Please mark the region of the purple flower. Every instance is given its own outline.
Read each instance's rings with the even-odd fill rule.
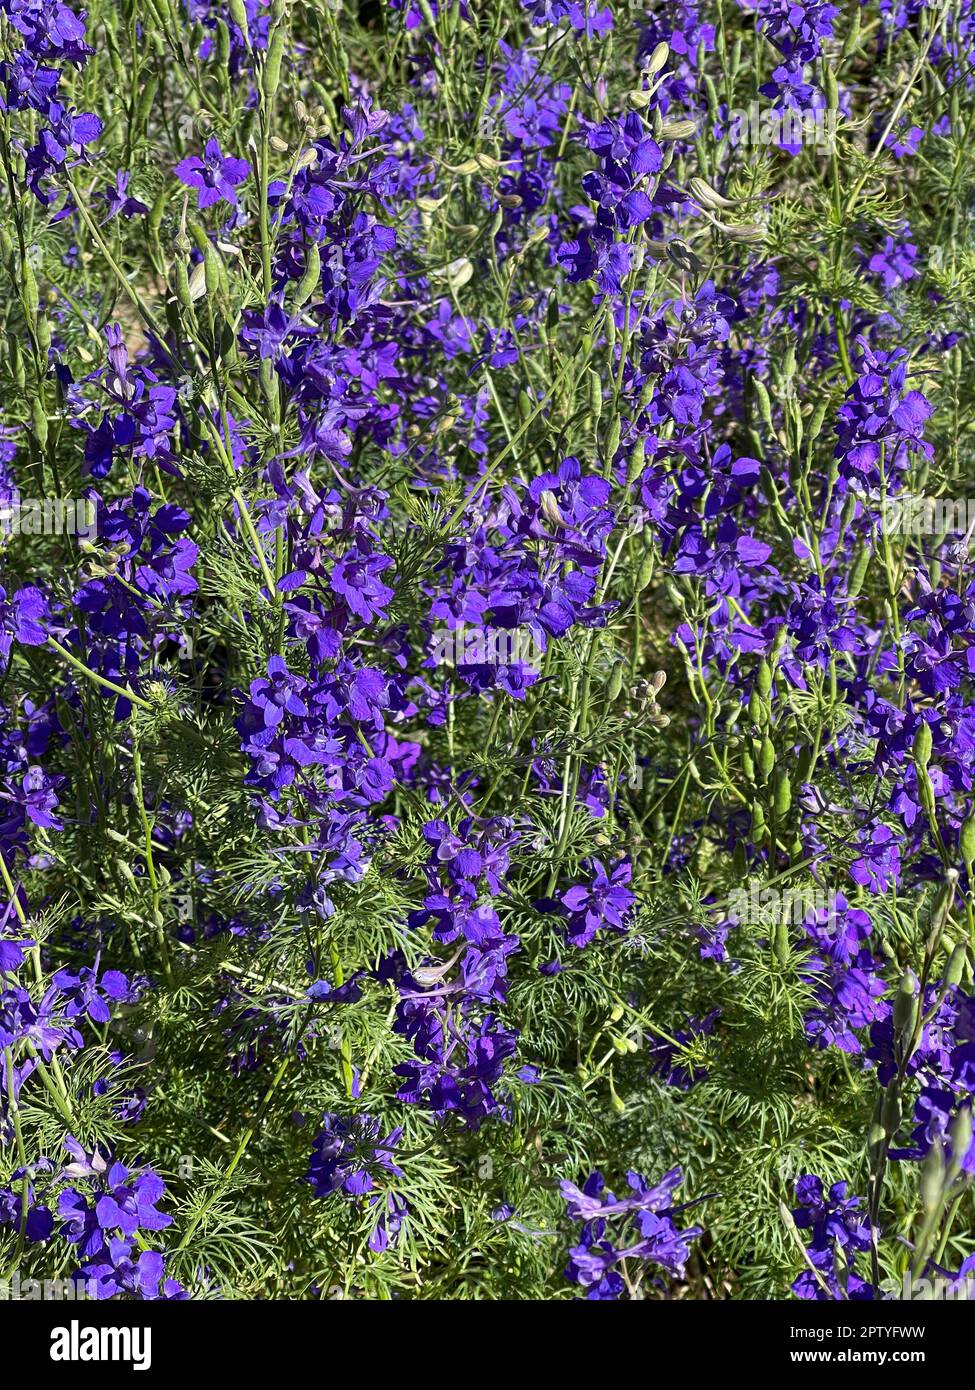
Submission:
[[[234,205],[238,202],[236,188],[250,175],[250,165],[244,160],[224,155],[216,138],[210,138],[204,148],[203,156],[190,156],[184,159],[175,167],[174,172],[183,184],[198,191],[198,208],[211,207],[222,199]]]

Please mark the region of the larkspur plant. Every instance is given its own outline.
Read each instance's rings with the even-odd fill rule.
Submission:
[[[975,1169],[975,584],[959,527],[888,524],[907,499],[966,499],[975,482],[974,1],[664,0],[650,7],[574,0],[402,0],[346,6],[286,0],[0,0],[1,506],[85,523],[2,527],[0,555],[0,1282],[73,1281],[101,1299],[880,1299],[903,1287],[969,1287]]]

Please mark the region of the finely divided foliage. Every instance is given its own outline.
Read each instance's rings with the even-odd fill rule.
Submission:
[[[975,1037],[975,586],[969,574],[968,490],[975,488],[974,0],[656,0],[346,0],[0,0],[0,711],[0,1281],[70,1280],[92,1298],[883,1299],[921,1278],[966,1288],[973,1252]]]

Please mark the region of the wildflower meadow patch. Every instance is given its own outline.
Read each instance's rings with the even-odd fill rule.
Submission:
[[[755,1302],[865,1304],[969,1301],[975,1288],[975,581],[969,561],[975,521],[975,15],[973,0],[491,0],[0,0],[0,1302],[63,1303],[52,1357],[151,1363],[151,1341],[96,1322],[96,1304],[428,1300]]]

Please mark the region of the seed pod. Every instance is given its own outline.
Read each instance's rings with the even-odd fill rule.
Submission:
[[[26,367],[23,352],[18,341],[12,337],[9,341],[11,370],[16,384],[21,390],[26,384]]]
[[[211,296],[216,296],[221,290],[225,274],[222,260],[212,243],[208,241],[204,253],[204,274],[206,293]]]
[[[175,292],[177,301],[184,310],[192,310],[193,301],[190,287],[186,261],[181,253],[175,266]]]
[[[755,783],[755,764],[750,750],[745,744],[742,748],[741,756],[743,772],[748,782]]]
[[[777,818],[781,818],[788,814],[792,803],[792,790],[788,773],[784,770],[779,773],[776,781],[774,799],[774,812]]]
[[[926,721],[922,721],[915,735],[912,748],[913,759],[919,768],[927,768],[931,758],[933,741],[931,727]]]
[[[900,1126],[902,1115],[899,1089],[896,1083],[892,1083],[885,1093],[882,1112],[882,1122],[886,1134],[892,1137],[896,1134]]]
[[[912,970],[908,969],[901,975],[893,1005],[893,1021],[896,1034],[902,1050],[909,1045],[913,1035],[917,1014],[917,1003],[915,995],[917,980]]]
[[[250,40],[247,15],[244,0],[229,0],[228,6],[231,19],[241,31],[245,45],[250,48]]]
[[[887,1135],[882,1125],[878,1123],[873,1123],[868,1132],[867,1149],[871,1164],[875,1165],[886,1152],[887,1146]]]
[[[46,445],[48,437],[48,424],[46,412],[42,401],[35,396],[32,402],[32,427],[34,436],[42,450]]]
[[[618,662],[613,668],[607,686],[607,699],[610,703],[614,702],[618,699],[622,689],[624,674],[624,667],[622,662]]]
[[[611,462],[614,458],[619,447],[621,434],[621,422],[619,416],[615,416],[610,424],[606,439],[605,448],[605,458],[607,462]]]
[[[225,20],[221,17],[217,21],[216,59],[218,64],[222,69],[226,69],[230,63],[231,45],[229,29]]]
[[[146,83],[141,93],[136,118],[136,127],[143,132],[146,130],[158,87],[158,80],[153,75]]]
[[[279,85],[282,60],[285,42],[285,30],[283,25],[279,24],[273,30],[269,44],[264,68],[262,84],[266,98],[271,99],[274,95]]]
[[[752,810],[752,815],[751,832],[753,841],[758,842],[764,839],[767,827],[763,808],[760,802],[755,801]]]
[[[627,469],[627,483],[631,484],[639,477],[643,470],[645,462],[646,441],[644,437],[640,436],[635,443],[631,453]]]
[[[598,424],[602,411],[603,402],[602,383],[599,374],[591,368],[588,374],[589,406],[590,416],[596,426]]]
[[[762,418],[768,429],[774,431],[770,396],[764,383],[756,378],[752,378],[752,384]]]
[[[847,31],[841,53],[841,61],[845,61],[850,58],[857,48],[860,36],[861,22],[860,6],[854,8],[852,16],[848,22]]]
[[[759,774],[763,782],[767,781],[775,765],[775,748],[766,734],[762,739],[759,749],[757,763]]]
[[[951,1144],[953,1160],[957,1163],[963,1162],[971,1147],[973,1135],[973,1121],[971,1108],[963,1107],[958,1110],[949,1128],[949,1137]]]
[[[320,252],[317,242],[312,241],[306,253],[305,269],[296,291],[294,302],[295,309],[301,308],[318,288],[321,274],[321,261]]]
[[[873,553],[869,545],[865,544],[860,547],[853,565],[847,587],[847,597],[851,599],[856,598],[859,594],[869,566]]]
[[[772,685],[772,674],[770,666],[767,660],[763,657],[758,667],[756,678],[756,688],[763,699],[767,699],[771,693]]]
[[[776,924],[774,942],[774,955],[780,966],[787,966],[791,954],[790,947],[788,925],[784,919],[780,919]]]
[[[36,319],[39,306],[39,296],[37,284],[33,269],[30,264],[29,260],[25,260],[22,267],[22,288],[23,300],[26,316],[32,325]]]
[[[944,1158],[940,1143],[936,1138],[922,1164],[920,1180],[920,1192],[925,1212],[931,1215],[940,1208],[944,1191]]]
[[[975,814],[971,814],[964,821],[961,828],[959,838],[959,850],[963,861],[971,879],[972,875],[971,866],[975,860]]]
[[[641,563],[637,576],[634,588],[635,594],[640,594],[646,589],[650,582],[652,577],[654,565],[654,558],[652,552],[648,552]]]
[[[828,109],[835,112],[839,106],[838,84],[834,70],[830,64],[826,64],[824,74],[824,86]]]
[[[765,724],[767,712],[767,707],[756,687],[753,687],[749,698],[748,709],[749,717],[752,723],[759,726]]]
[[[945,986],[952,987],[960,984],[965,972],[967,956],[967,950],[964,943],[958,943],[952,951],[945,968],[943,982]]]

